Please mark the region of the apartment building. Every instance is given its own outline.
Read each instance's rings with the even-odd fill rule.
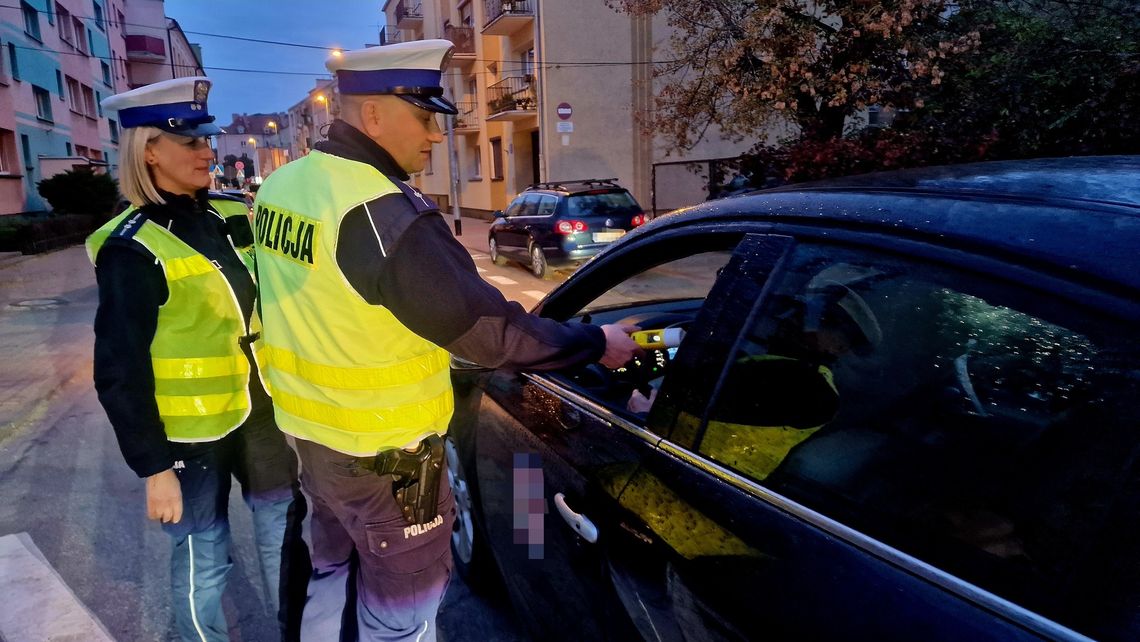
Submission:
[[[727,141],[712,130],[690,150],[676,150],[641,127],[637,118],[651,108],[654,90],[653,61],[669,56],[667,44],[671,31],[664,18],[635,18],[615,12],[601,0],[544,3],[539,0],[388,0],[382,8],[386,23],[381,32],[381,44],[429,38],[446,38],[456,43],[455,53],[445,79],[446,90],[461,112],[454,120],[454,147],[438,146],[428,167],[412,182],[442,203],[449,202],[454,164],[459,203],[467,214],[484,214],[501,208],[527,186],[538,181],[617,177],[647,209],[656,200],[670,207],[704,200],[707,190],[703,178],[687,168],[676,172],[665,182],[653,180],[655,165],[736,156],[748,145]]]
[[[258,184],[274,170],[292,159],[290,147],[290,115],[283,113],[258,114],[234,114],[229,125],[221,125],[226,133],[213,137],[217,161],[222,167],[223,177],[231,181],[235,179],[244,185],[247,177],[251,183]],[[242,161],[243,166],[239,171],[233,161]]]
[[[176,20],[165,16],[163,0],[125,0],[126,10],[125,40],[128,58],[129,88],[135,88],[163,80],[175,78],[205,75],[199,46],[190,42]]]
[[[308,153],[316,143],[326,137],[327,127],[339,113],[339,96],[335,79],[321,79],[316,81],[315,86],[307,92],[304,98],[289,108],[287,115],[288,126],[281,131],[289,150],[290,158],[298,158]]]
[[[78,166],[98,171],[113,171],[117,165],[119,126],[114,118],[104,113],[99,103],[107,96],[158,80],[202,72],[200,58],[192,47],[170,47],[168,43],[186,40],[175,22],[171,27],[162,12],[163,3],[158,0],[17,0],[17,7],[0,12],[0,215],[47,210],[50,206],[39,196],[36,182]],[[148,43],[140,59],[139,43],[131,38],[138,20],[156,20],[169,37],[161,47]],[[157,17],[147,14],[130,18],[143,5],[147,10],[158,9]],[[179,62],[172,68],[166,64],[173,50]]]

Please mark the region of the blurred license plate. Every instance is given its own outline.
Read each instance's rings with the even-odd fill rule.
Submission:
[[[626,233],[623,229],[618,231],[596,232],[592,234],[593,242],[608,242],[616,240]]]

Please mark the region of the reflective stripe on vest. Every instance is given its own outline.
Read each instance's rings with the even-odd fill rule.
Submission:
[[[155,402],[168,439],[178,442],[196,442],[217,440],[239,426],[248,416],[250,403],[248,385],[251,366],[240,347],[239,339],[245,334],[245,324],[240,307],[227,279],[212,262],[159,225],[144,219],[127,237],[140,244],[156,257],[163,270],[168,291],[167,301],[159,308],[156,330],[150,348],[152,367],[155,379]],[[135,210],[131,208],[96,231],[87,240],[88,255],[94,263],[103,244]],[[255,317],[252,332],[257,330]]]
[[[405,327],[385,307],[368,304],[349,284],[336,263],[336,242],[343,216],[358,206],[388,194],[400,194],[399,188],[372,166],[315,151],[276,170],[259,189],[255,209],[255,244],[264,323],[264,346],[258,356],[271,389],[279,427],[287,433],[351,455],[368,456],[386,448],[409,446],[428,434],[445,432],[453,410],[448,353]]]
[[[773,472],[788,455],[791,450],[819,430],[822,426],[802,428],[745,424],[717,420],[710,417],[697,448],[698,452],[721,464],[726,465],[755,480],[763,480]],[[678,417],[675,429],[675,438],[685,444],[686,435],[693,440],[700,427],[700,418],[682,410]],[[818,365],[816,371],[832,390],[836,391],[831,370],[825,366]],[[767,354],[745,357],[754,360],[796,360],[788,357]]]

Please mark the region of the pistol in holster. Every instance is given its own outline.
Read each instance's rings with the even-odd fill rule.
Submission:
[[[439,435],[430,435],[421,441],[417,450],[411,452],[398,448],[378,452],[376,460],[376,473],[380,475],[394,474],[393,494],[402,511],[403,516],[409,524],[424,524],[438,517],[438,493],[444,458],[443,441]]]

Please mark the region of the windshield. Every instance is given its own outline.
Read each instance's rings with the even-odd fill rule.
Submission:
[[[624,191],[619,191],[593,194],[589,193],[576,194],[568,197],[567,206],[568,215],[575,217],[620,215],[637,213],[641,210],[637,203],[629,193]]]

